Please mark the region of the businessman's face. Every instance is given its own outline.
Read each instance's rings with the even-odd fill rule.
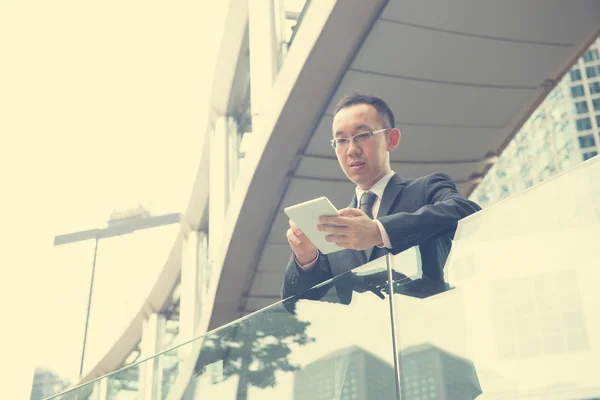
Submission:
[[[372,136],[367,135],[359,140],[349,140],[346,144],[337,146],[336,155],[341,167],[347,176],[351,180],[363,190],[368,190],[390,170],[389,153],[397,147],[400,137],[400,131],[394,128],[387,131],[378,133]],[[370,131],[376,131],[387,128],[380,119],[375,108],[368,104],[356,104],[342,109],[335,115],[333,123],[333,139],[342,138],[348,139],[357,134]]]

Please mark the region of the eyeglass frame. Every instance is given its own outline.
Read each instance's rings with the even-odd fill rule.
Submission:
[[[356,138],[357,136],[366,138],[365,134],[369,134],[369,137],[373,137],[376,134],[393,129],[394,128],[385,128],[379,130],[373,131],[375,130],[361,132],[354,135],[348,138],[336,138],[329,141],[329,143],[334,150],[338,150],[337,144],[340,139],[348,140],[348,145],[352,140],[356,143],[358,143],[357,139]]]

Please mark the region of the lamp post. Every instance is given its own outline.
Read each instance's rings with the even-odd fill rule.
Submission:
[[[79,377],[83,372],[83,367],[86,347],[88,326],[90,313],[98,247],[98,243],[101,238],[105,238],[119,236],[129,234],[139,230],[143,230],[172,224],[181,222],[181,213],[172,213],[158,216],[152,216],[144,215],[124,218],[117,220],[110,219],[108,227],[75,232],[56,236],[54,238],[54,246],[63,245],[88,240],[95,240],[94,254],[93,259],[91,276],[84,332],[82,353],[80,364]]]

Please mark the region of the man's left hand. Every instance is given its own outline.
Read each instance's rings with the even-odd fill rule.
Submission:
[[[369,218],[363,211],[355,208],[346,208],[339,211],[340,216],[323,216],[319,218],[320,224],[316,227],[320,231],[330,233],[326,238],[327,241],[334,242],[339,246],[343,248],[357,250],[365,250],[381,244],[382,242],[381,234],[377,223]]]

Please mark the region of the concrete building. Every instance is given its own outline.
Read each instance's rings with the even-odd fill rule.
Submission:
[[[406,400],[425,400],[429,399],[446,400],[453,400],[474,399],[482,393],[474,366],[471,361],[449,353],[431,344],[425,344],[401,350],[400,356],[402,367],[401,381],[403,386],[402,392]]]
[[[333,352],[322,358],[314,361],[294,374],[294,400],[315,400],[319,399],[326,400],[334,398],[342,400],[366,400],[389,399],[391,393],[395,393],[395,379],[393,366],[367,351],[358,347],[352,347]]]

